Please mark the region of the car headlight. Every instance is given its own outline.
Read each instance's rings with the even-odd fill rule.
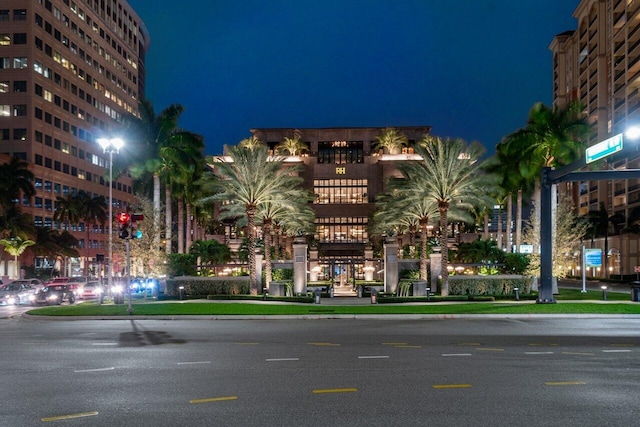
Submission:
[[[36,298],[35,294],[31,294],[33,295],[29,295],[29,301],[34,301]]]
[[[7,300],[8,303],[10,304],[14,304],[16,300],[15,296],[9,296]]]

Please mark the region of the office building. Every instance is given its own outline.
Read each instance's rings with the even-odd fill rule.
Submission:
[[[109,225],[68,224],[55,222],[56,198],[83,191],[94,196],[103,195],[115,210],[123,210],[133,200],[132,181],[127,175],[113,180],[113,200],[109,200],[109,157],[96,142],[97,138],[117,134],[119,120],[126,114],[137,114],[138,100],[143,97],[145,88],[145,54],[149,44],[149,36],[140,18],[125,0],[3,0],[0,4],[0,153],[26,160],[35,175],[36,196],[18,201],[22,210],[33,215],[35,225],[62,230],[68,228],[79,241],[80,259],[74,260],[68,273],[74,274],[84,268],[82,261],[87,249],[93,268],[98,254],[107,254]],[[45,261],[36,259],[36,266]]]

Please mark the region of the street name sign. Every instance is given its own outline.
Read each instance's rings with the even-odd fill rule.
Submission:
[[[601,159],[622,150],[623,146],[623,134],[621,133],[599,143],[587,148],[585,161],[587,164]]]

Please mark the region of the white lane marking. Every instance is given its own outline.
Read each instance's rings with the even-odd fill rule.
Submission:
[[[266,359],[267,362],[271,362],[286,361],[297,361],[300,359],[298,358],[274,358],[270,359]]]
[[[104,342],[102,343],[92,343],[92,345],[97,346],[114,346],[119,344],[116,342]]]
[[[525,354],[530,355],[538,355],[555,354],[552,352],[524,352]]]
[[[187,365],[204,364],[209,364],[213,362],[209,361],[195,361],[193,362],[179,362],[176,364],[181,365]]]
[[[389,357],[390,356],[381,355],[379,356],[358,356],[358,359],[388,359]]]
[[[619,350],[602,350],[603,352],[608,353],[614,353],[627,352],[631,352],[632,350],[625,349],[621,349]]]
[[[114,367],[111,367],[107,368],[98,368],[94,369],[78,370],[74,370],[75,373],[79,373],[96,372],[107,371],[111,371],[115,369]]]
[[[450,357],[467,356],[472,356],[472,354],[470,353],[455,353],[451,354],[442,354],[443,357]]]

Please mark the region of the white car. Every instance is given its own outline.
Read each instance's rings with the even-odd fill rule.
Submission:
[[[0,304],[10,305],[29,304],[35,295],[36,291],[35,287],[28,283],[24,283],[20,279],[4,286],[0,291]]]

